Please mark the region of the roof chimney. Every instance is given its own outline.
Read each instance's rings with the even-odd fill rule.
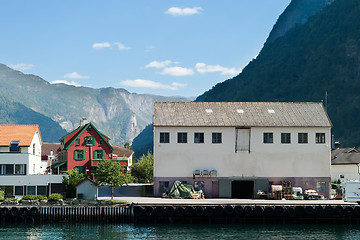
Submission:
[[[88,123],[87,118],[85,118],[83,117],[80,121],[80,127],[82,127]]]

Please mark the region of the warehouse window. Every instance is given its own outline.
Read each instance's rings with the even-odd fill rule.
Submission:
[[[204,133],[201,133],[198,132],[194,133],[194,143],[204,143]]]
[[[171,142],[169,140],[169,134],[170,136],[169,132],[160,132],[160,143],[167,143]]]
[[[318,145],[319,144],[325,143],[325,133],[316,133],[315,141]]]
[[[263,133],[263,143],[273,143],[273,133],[269,132],[265,132],[267,133]]]
[[[212,133],[212,143],[222,143],[222,133],[216,132],[217,133]]]
[[[187,133],[185,132],[178,132],[178,141],[176,142],[181,143],[187,143]]]
[[[302,144],[307,143],[308,143],[308,133],[298,133],[298,143]]]
[[[290,144],[291,142],[291,134],[289,133],[281,133],[281,143],[284,144]]]

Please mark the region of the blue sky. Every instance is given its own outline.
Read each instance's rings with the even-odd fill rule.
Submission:
[[[218,83],[235,76],[258,54],[277,19],[291,1],[289,0],[227,0],[223,1],[207,0],[182,1],[162,0],[61,0],[0,0],[0,20],[2,24],[0,43],[0,62],[25,73],[37,75],[52,83],[65,82],[79,86],[124,88],[131,92],[171,96],[198,96]]]

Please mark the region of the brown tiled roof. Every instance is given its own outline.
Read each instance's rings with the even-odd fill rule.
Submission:
[[[317,103],[271,102],[183,102],[156,102],[154,105],[154,126],[198,126],[209,127],[213,126],[236,127],[317,127],[332,127],[331,123],[324,109],[322,103]]]
[[[123,147],[116,145],[112,145],[113,149],[113,150],[112,154],[113,153],[117,155],[119,156],[117,157],[124,157],[124,156],[128,158],[134,153],[133,151]]]
[[[60,149],[61,145],[60,143],[43,143],[42,148],[42,155],[50,155],[50,153],[52,150],[54,154],[56,154],[58,149]]]
[[[11,141],[19,141],[19,146],[30,146],[30,145],[37,130],[39,130],[40,138],[41,138],[40,130],[38,125],[0,125],[0,146],[10,146]]]

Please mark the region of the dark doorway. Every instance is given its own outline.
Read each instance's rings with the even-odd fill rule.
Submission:
[[[254,181],[232,181],[232,198],[247,199],[252,199],[254,196]]]

